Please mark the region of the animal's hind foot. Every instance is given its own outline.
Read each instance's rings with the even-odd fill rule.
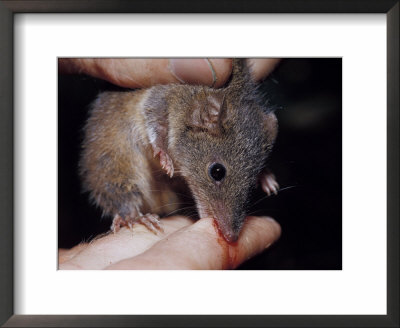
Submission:
[[[273,194],[277,194],[279,189],[279,185],[276,180],[275,176],[271,171],[267,170],[265,170],[260,176],[260,180],[261,186],[264,192],[269,196],[273,193]]]
[[[156,234],[159,232],[163,232],[164,231],[158,215],[149,213],[142,215],[134,219],[139,223],[140,223],[145,226],[151,231]]]
[[[126,227],[132,229],[134,224],[138,223],[144,225],[147,229],[156,234],[164,231],[158,215],[148,213],[144,215],[140,214],[137,216],[130,216],[123,218],[118,214],[114,216],[113,222],[111,226],[111,230],[115,233],[119,231],[121,227]]]

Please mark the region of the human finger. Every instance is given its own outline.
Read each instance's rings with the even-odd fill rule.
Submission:
[[[71,259],[76,256],[76,255],[87,247],[87,245],[86,243],[83,243],[79,244],[70,249],[59,249],[58,252],[58,264],[60,264],[70,260]]]
[[[123,260],[106,268],[118,270],[125,269],[214,269],[232,269],[237,267],[246,260],[261,252],[279,238],[281,231],[279,224],[274,220],[270,218],[256,217],[248,217],[237,242],[235,243],[228,243],[221,235],[216,227],[215,221],[211,218],[205,218],[198,221],[192,225],[185,227],[179,230],[155,244],[145,252],[135,257]]]
[[[116,233],[108,233],[95,239],[89,243],[79,252],[65,260],[65,256],[63,256],[61,262],[59,259],[59,269],[102,269],[112,264],[137,255],[145,251],[162,239],[165,238],[174,232],[194,222],[190,219],[182,216],[175,216],[162,219],[162,226],[164,231],[155,234],[142,225],[138,224],[133,225],[132,229],[122,228]]]
[[[162,59],[144,59],[122,58],[60,58],[58,63],[59,73],[83,73],[106,80],[112,83],[123,87],[132,88],[138,88],[149,87],[157,84],[178,83],[199,84],[217,87],[224,85],[230,76],[232,68],[232,61],[229,59],[182,58]]]

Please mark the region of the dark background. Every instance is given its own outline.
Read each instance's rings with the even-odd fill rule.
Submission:
[[[279,133],[269,165],[276,176],[281,188],[277,196],[266,197],[261,191],[255,195],[253,205],[249,212],[255,215],[268,215],[273,217],[282,225],[282,235],[279,241],[268,250],[242,265],[240,269],[342,269],[342,93],[342,61],[338,58],[293,59],[284,59],[276,70],[260,87],[271,106],[275,107],[279,122]],[[58,231],[59,248],[68,248],[108,230],[112,220],[100,219],[101,211],[89,204],[88,195],[82,193],[77,168],[82,137],[82,128],[87,117],[88,106],[101,90],[118,90],[118,88],[106,82],[86,76],[60,75],[58,89]]]

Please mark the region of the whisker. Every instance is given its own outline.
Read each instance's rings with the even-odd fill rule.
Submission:
[[[279,192],[290,189],[297,187],[299,186],[294,185],[292,186],[290,186],[279,189],[279,191],[277,192]]]
[[[187,205],[192,203],[177,202],[179,203],[171,203],[156,207],[153,209],[158,209],[172,205]]]
[[[249,216],[262,212],[265,214],[266,212],[271,213],[280,213],[280,210],[271,208],[263,208],[265,209],[260,209],[247,213],[246,212],[246,216]]]
[[[192,196],[187,194],[181,193],[180,193],[173,191],[174,194],[182,196],[192,200],[194,198],[190,197]],[[167,190],[155,190],[151,189],[146,191],[155,192],[163,192]]]
[[[264,196],[260,199],[251,204],[251,206],[254,206],[264,200],[273,195],[267,195],[265,196]]]
[[[165,216],[169,216],[179,211],[181,211],[185,209],[190,209],[194,207],[195,206],[187,206],[189,207],[180,208],[171,212],[166,214]]]
[[[258,200],[251,204],[251,207],[256,205],[267,198],[272,196],[275,194],[270,194],[272,195],[267,195]],[[277,196],[283,191],[297,187],[299,186],[293,185],[293,186],[289,186],[281,188],[278,191],[278,195],[274,195]]]
[[[193,198],[191,195],[180,193],[175,192],[175,194],[179,195],[180,196],[186,197],[188,199],[192,200],[194,203]]]
[[[264,211],[264,209],[259,209],[248,213],[246,213],[246,216],[251,216],[258,213],[259,212]]]
[[[186,216],[192,219],[198,219],[198,215],[197,211],[190,211],[186,210],[182,212],[182,215]]]

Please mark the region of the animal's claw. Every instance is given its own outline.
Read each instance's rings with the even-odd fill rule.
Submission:
[[[275,175],[271,172],[267,170],[260,175],[260,178],[261,186],[264,192],[269,196],[273,193],[273,194],[277,195],[279,189],[279,185],[276,180]]]
[[[119,231],[121,227],[126,227],[132,230],[133,226],[138,223],[144,225],[147,229],[156,234],[159,232],[164,232],[161,222],[158,215],[148,213],[144,215],[140,214],[139,216],[130,216],[123,218],[118,214],[114,216],[113,222],[111,226],[111,230],[115,233]]]

